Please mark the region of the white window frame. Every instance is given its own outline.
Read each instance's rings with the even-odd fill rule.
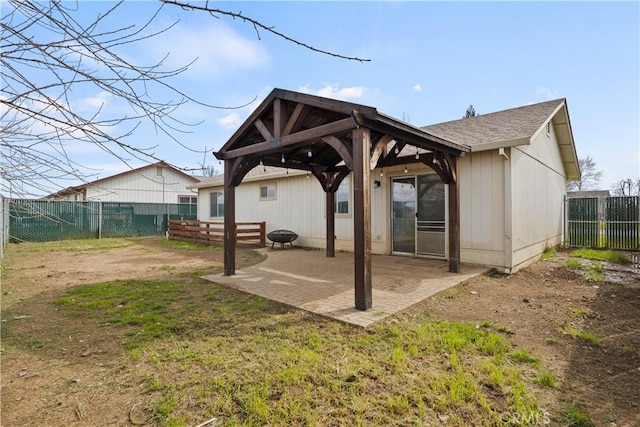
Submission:
[[[210,211],[209,213],[210,218],[219,218],[224,216],[224,195],[223,191],[211,191],[209,194],[210,200],[209,207]],[[213,209],[214,201],[215,200],[216,209],[216,213],[221,215],[214,215]],[[223,204],[218,203],[218,200],[221,195],[223,198]],[[222,206],[222,212],[220,212],[220,206]]]
[[[197,195],[178,195],[178,203],[181,204],[197,204],[197,199],[198,199]],[[183,202],[182,203],[181,198],[189,198],[190,201],[188,202]]]
[[[261,201],[265,201],[276,200],[277,198],[277,182],[270,182],[268,183],[260,184],[259,187],[259,200]],[[266,196],[263,196],[263,188],[267,189],[266,190]],[[272,195],[269,195],[269,190],[272,189]]]
[[[338,188],[335,193],[335,204],[334,212],[336,217],[350,217],[352,209],[351,182],[350,176],[346,176],[343,180]],[[347,208],[346,212],[339,212],[339,200],[340,194],[346,194],[346,198]]]

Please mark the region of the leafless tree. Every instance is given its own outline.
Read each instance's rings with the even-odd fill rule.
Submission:
[[[65,182],[85,181],[91,174],[84,163],[68,153],[80,144],[96,147],[126,163],[132,160],[158,161],[153,146],[147,147],[128,144],[127,139],[144,123],[151,123],[158,133],[180,144],[179,133],[191,131],[197,123],[186,123],[176,118],[176,111],[189,102],[212,108],[241,108],[206,104],[185,93],[173,84],[175,77],[187,70],[190,63],[176,69],[166,69],[164,59],[152,64],[136,64],[121,53],[123,48],[133,46],[170,29],[173,24],[156,31],[151,25],[164,5],[158,3],[148,18],[141,18],[139,25],[119,25],[114,15],[123,2],[107,5],[105,10],[89,22],[79,21],[77,12],[82,2],[43,2],[12,0],[2,4],[0,59],[2,88],[0,120],[2,126],[0,152],[1,181],[0,192],[11,197],[30,197],[57,190],[65,186]],[[108,112],[104,102],[90,111],[80,109],[74,104],[73,93],[88,88],[94,93],[101,93],[104,99],[118,100],[124,107],[116,112]],[[241,14],[217,9],[210,12],[236,18],[311,50],[347,59],[361,60],[320,50],[277,32],[272,28]],[[158,93],[169,93],[165,99]]]
[[[586,156],[588,157],[579,159],[579,164],[581,172],[581,180],[577,181],[572,181],[568,183],[567,188],[568,191],[580,191],[597,190],[599,186],[602,175],[602,171],[598,170],[595,161],[592,157]]]
[[[618,196],[640,196],[640,178],[636,178],[635,180],[631,178],[627,178],[617,182],[611,187],[613,195]]]

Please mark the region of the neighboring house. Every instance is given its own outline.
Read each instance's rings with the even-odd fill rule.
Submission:
[[[186,188],[200,181],[198,178],[191,176],[164,162],[159,162],[84,184],[66,188],[44,198],[50,200],[89,201],[159,203],[189,203],[193,204],[197,203],[197,195]]]
[[[297,245],[323,249],[327,244],[325,192],[312,172],[276,167],[281,157],[268,144],[279,144],[276,136],[270,141],[263,125],[287,102],[297,102],[293,115],[310,107],[319,118],[332,112],[354,110],[354,122],[362,110],[379,119],[368,121],[373,128],[410,134],[444,143],[450,142],[466,149],[457,162],[457,192],[459,199],[460,261],[494,267],[503,272],[511,272],[538,258],[545,249],[563,242],[564,201],[567,181],[581,179],[566,101],[560,99],[429,126],[419,129],[378,113],[370,107],[276,89],[240,128],[225,147],[250,152],[251,145],[235,148],[229,144],[239,144],[251,137],[255,141],[261,141],[255,127],[265,136],[262,143],[270,157],[264,156],[266,166],[249,163],[251,168],[235,189],[235,221],[267,221],[267,230],[288,229],[298,233]],[[377,161],[372,157],[369,187],[371,220],[371,253],[407,255],[449,259],[449,238],[451,213],[448,187],[428,164],[443,163],[423,148],[383,136],[384,151]],[[354,251],[354,180],[351,172],[335,191],[335,250]],[[198,219],[204,221],[221,221],[224,214],[224,188],[223,176],[206,179],[190,187],[198,191]],[[303,162],[308,149],[310,171],[316,155],[322,160],[326,155],[323,147],[313,142],[285,155],[288,162]],[[372,141],[372,156],[381,142]],[[384,160],[388,166],[380,167]]]

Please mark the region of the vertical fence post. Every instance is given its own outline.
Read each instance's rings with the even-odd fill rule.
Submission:
[[[98,239],[102,238],[103,218],[103,207],[102,209],[103,202],[99,200],[98,205]]]
[[[266,245],[266,221],[265,223],[264,221],[260,223],[260,243],[261,247],[265,247]]]

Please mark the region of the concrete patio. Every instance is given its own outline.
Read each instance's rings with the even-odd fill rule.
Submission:
[[[413,305],[434,294],[468,280],[487,271],[486,267],[462,264],[458,274],[448,273],[448,263],[444,261],[410,257],[373,255],[372,263],[373,307],[365,312],[354,309],[354,253],[336,253],[335,258],[327,258],[323,251],[298,248],[265,249],[268,258],[259,264],[237,271],[235,276],[214,275],[204,276],[207,280],[335,319],[365,327]]]

